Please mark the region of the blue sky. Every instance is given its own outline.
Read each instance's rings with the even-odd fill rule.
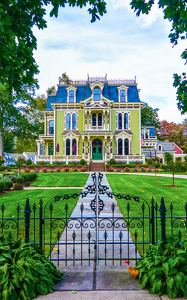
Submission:
[[[131,79],[137,76],[138,87],[141,91],[140,96],[141,101],[146,102],[154,108],[159,108],[159,116],[161,120],[165,119],[170,122],[181,123],[187,115],[181,115],[177,108],[176,101],[176,89],[172,86],[173,80],[173,73],[179,73],[186,72],[186,68],[180,56],[185,47],[186,41],[180,41],[179,45],[172,48],[168,37],[171,25],[168,21],[163,19],[163,13],[155,4],[148,16],[144,15],[138,18],[135,13],[131,10],[128,0],[109,0],[107,3],[107,13],[100,20],[93,23],[90,22],[91,18],[86,8],[81,9],[77,8],[68,7],[60,9],[58,18],[50,18],[49,15],[50,8],[47,9],[47,14],[48,28],[43,30],[34,29],[38,43],[38,48],[34,55],[37,63],[39,65],[40,73],[37,77],[39,81],[40,88],[37,94],[44,94],[48,87],[58,84],[58,77],[65,72],[72,79],[86,79],[88,74],[91,76],[103,76],[107,73],[108,79]]]

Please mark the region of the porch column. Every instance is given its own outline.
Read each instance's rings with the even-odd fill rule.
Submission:
[[[39,156],[40,154],[40,142],[37,142],[37,152]]]
[[[106,162],[106,149],[107,137],[105,135],[105,139],[104,152],[104,159]]]
[[[88,135],[88,147],[87,145],[88,149],[88,163],[90,159],[90,150],[89,152],[90,148],[89,150],[90,146],[90,137]]]
[[[91,128],[91,110],[89,110],[89,131]]]
[[[47,128],[47,112],[45,115],[45,122],[44,131],[44,135],[47,135],[47,131],[46,126]]]
[[[107,110],[107,130],[109,130],[109,110]]]
[[[84,136],[82,137],[83,147],[83,160],[85,157],[85,147]]]
[[[63,140],[63,149],[64,157],[66,154],[66,144],[64,138]]]
[[[102,126],[105,131],[105,110],[103,110],[103,120],[102,125],[104,126]]]
[[[85,125],[84,128],[86,132],[87,130],[87,110],[85,110]]]
[[[53,150],[53,154],[56,155],[56,105],[54,108],[54,139]]]
[[[113,155],[112,154],[112,138],[110,138],[110,157],[111,159]]]
[[[77,155],[79,155],[79,138],[77,141]]]

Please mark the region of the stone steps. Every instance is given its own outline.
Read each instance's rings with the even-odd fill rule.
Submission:
[[[105,170],[105,165],[102,161],[102,163],[95,162],[92,162],[90,166],[90,172],[104,172]]]

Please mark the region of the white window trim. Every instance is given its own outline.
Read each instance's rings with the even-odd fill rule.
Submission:
[[[70,86],[66,88],[67,92],[67,103],[76,103],[76,94],[77,88],[73,86]],[[70,91],[74,91],[74,102],[70,102],[69,99],[70,101],[69,97],[69,93]]]
[[[130,112],[128,111],[123,111],[119,112],[116,112],[116,116],[117,116],[116,120],[117,124],[116,128],[119,130],[126,130],[130,130]],[[118,126],[118,116],[121,112],[122,116],[122,129],[119,129]],[[127,114],[128,120],[127,122],[128,126],[126,129],[124,129],[124,114]]]
[[[65,120],[65,130],[78,130],[78,112],[65,112],[65,116],[64,114]],[[77,115],[76,116],[76,129],[73,129],[73,114]],[[67,115],[70,114],[70,129],[67,129]]]
[[[119,87],[117,87],[118,93],[118,101],[121,103],[125,103],[123,102],[121,102],[120,96],[120,92],[121,90],[125,90],[125,101],[126,103],[128,99],[127,100],[127,95],[128,87],[124,86],[126,85],[122,85]]]

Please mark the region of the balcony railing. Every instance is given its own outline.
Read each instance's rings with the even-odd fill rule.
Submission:
[[[109,129],[109,124],[106,126],[89,126],[85,129],[87,130],[90,131],[108,131]]]
[[[54,162],[64,162],[68,163],[69,161],[71,162],[73,161],[78,162],[83,158],[82,155],[36,155],[35,158],[35,163],[40,162],[48,162],[52,164]],[[88,155],[84,155],[84,159],[86,160],[88,159]]]

